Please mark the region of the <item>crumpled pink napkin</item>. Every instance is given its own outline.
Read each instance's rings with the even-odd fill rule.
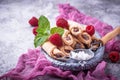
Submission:
[[[7,73],[0,77],[0,80],[3,79],[5,79],[9,77],[10,80],[32,80],[39,75],[41,75],[41,76],[46,74],[55,75],[59,77],[72,79],[75,80],[115,80],[115,78],[111,76],[105,74],[104,70],[106,65],[106,62],[102,61],[103,62],[99,63],[95,70],[91,71],[88,71],[87,74],[81,71],[76,75],[72,72],[70,71],[64,71],[58,68],[52,66],[50,62],[45,58],[44,54],[41,53],[40,48],[36,48],[38,49],[29,49],[27,53],[25,53],[20,57],[16,67]],[[49,80],[48,78],[47,80]]]
[[[41,48],[36,48],[38,49],[29,49],[27,53],[24,53],[24,54],[20,56],[19,60],[15,68],[11,70],[7,73],[1,76],[0,79],[7,80],[7,79],[12,80],[32,80],[36,77],[40,75],[42,76],[46,74],[53,75],[63,78],[67,78],[75,80],[116,80],[113,76],[107,75],[104,70],[106,66],[106,62],[103,61],[97,65],[97,67],[93,70],[86,73],[82,71],[81,71],[76,74],[75,72],[69,71],[64,71],[60,69],[53,66],[52,65],[45,57],[42,53],[40,49]],[[104,23],[103,23],[96,19],[86,15],[80,12],[76,9],[68,4],[60,4],[59,7],[60,12],[60,16],[58,17],[64,17],[64,18],[76,21],[80,23],[86,24],[90,24],[94,25],[96,30],[100,33],[101,36],[105,35],[106,33],[112,30],[112,27]],[[112,45],[110,44],[106,45],[108,46]],[[108,48],[109,50],[111,49],[109,48]],[[49,80],[51,79],[46,79]]]

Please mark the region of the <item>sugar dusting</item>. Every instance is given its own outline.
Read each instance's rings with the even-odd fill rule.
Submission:
[[[76,59],[81,61],[84,60],[88,60],[94,57],[94,55],[93,54],[89,54],[84,51],[81,51],[77,52],[71,52],[71,58]]]

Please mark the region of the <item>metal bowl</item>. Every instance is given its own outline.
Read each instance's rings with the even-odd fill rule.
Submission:
[[[58,60],[51,57],[47,54],[45,50],[42,49],[42,50],[46,57],[51,63],[52,61],[53,66],[57,67],[63,70],[68,70],[75,71],[86,70],[90,69],[94,67],[100,62],[101,62],[103,58],[104,52],[105,47],[104,46],[100,46],[97,50],[97,51],[94,52],[94,57],[90,58],[92,59],[86,60],[81,60],[83,61],[79,60],[74,60],[73,58],[73,62],[71,61],[70,63],[68,58],[60,59]],[[99,34],[97,33],[95,33],[96,36],[100,38]]]
[[[100,47],[94,54],[94,57],[89,60],[83,61],[79,61],[77,62],[78,61],[74,62],[69,63],[71,62],[66,62],[54,59],[47,54],[45,50],[44,52],[43,48],[42,50],[46,57],[51,63],[52,61],[53,66],[57,67],[64,70],[78,71],[82,70],[86,70],[90,69],[94,67],[100,62],[101,62],[102,58],[103,60],[104,51],[104,47]]]

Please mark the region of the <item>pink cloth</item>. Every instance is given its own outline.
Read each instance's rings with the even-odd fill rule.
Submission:
[[[40,50],[40,48],[36,48],[38,49],[29,49],[27,53],[25,53],[20,57],[18,62],[15,68],[11,70],[7,73],[0,77],[0,80],[4,78],[4,80],[6,80],[7,77],[11,78],[11,80],[32,80],[36,77],[40,75],[42,76],[46,74],[53,75],[63,78],[67,78],[75,80],[116,80],[115,78],[106,74],[104,70],[106,66],[106,62],[103,61],[97,65],[97,67],[93,70],[86,73],[82,71],[78,72],[77,74],[73,72],[69,71],[64,71],[60,69],[53,66],[52,65],[45,57]],[[96,30],[100,33],[101,36],[105,35],[106,33],[112,30],[112,27],[104,23],[103,23],[96,19],[89,16],[87,16],[68,4],[61,4],[60,6],[59,4],[60,16],[58,17],[64,17],[64,18],[76,21],[80,23],[86,24],[90,24],[94,25]],[[111,42],[111,44],[108,45],[110,46],[112,44]],[[111,49],[109,48],[107,49],[109,49],[108,51]],[[113,42],[115,40],[111,41]],[[48,79],[46,80],[51,80],[49,79]]]
[[[12,80],[31,80],[36,77],[40,75],[42,76],[46,74],[54,75],[62,78],[67,78],[71,79],[72,78],[74,80],[115,80],[115,78],[111,76],[105,74],[104,70],[106,65],[106,62],[102,61],[103,62],[99,63],[95,70],[91,71],[88,71],[87,74],[81,71],[76,75],[72,72],[70,71],[64,71],[58,68],[52,66],[50,62],[46,59],[44,55],[41,53],[40,48],[36,49],[29,49],[27,53],[24,54],[20,57],[16,67],[10,71],[6,74],[0,77],[0,80],[4,78],[8,77]],[[49,80],[48,78],[47,80]]]

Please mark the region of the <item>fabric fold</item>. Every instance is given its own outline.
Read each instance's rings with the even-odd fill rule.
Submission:
[[[19,61],[16,67],[7,73],[0,77],[0,79],[3,79],[7,77],[11,78],[11,80],[15,79],[16,80],[31,80],[37,77],[38,76],[43,76],[47,74],[50,75],[52,75],[63,78],[68,78],[74,80],[102,80],[100,79],[105,80],[115,80],[115,78],[110,76],[106,75],[104,70],[106,66],[106,62],[102,61],[103,62],[99,63],[95,70],[91,71],[88,71],[87,74],[82,71],[80,71],[76,76],[76,72],[68,71],[64,71],[56,67],[52,66],[51,62],[50,62],[46,59],[44,55],[40,49],[40,48],[36,49],[29,49],[27,53],[22,55],[19,59]],[[32,62],[31,63],[31,58],[34,61]],[[28,64],[29,63],[31,64]]]

